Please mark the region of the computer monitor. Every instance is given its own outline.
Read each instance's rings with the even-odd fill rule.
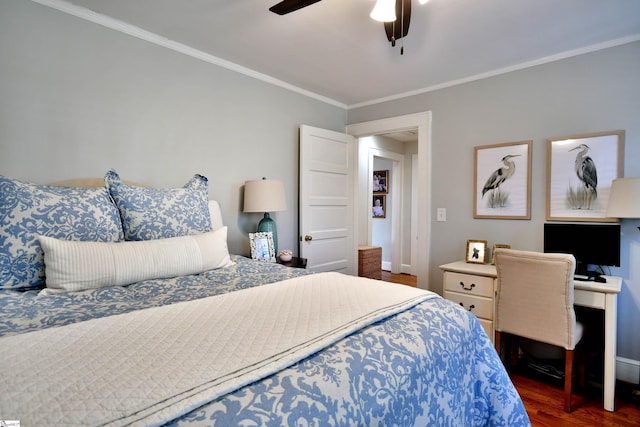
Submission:
[[[621,230],[619,224],[579,224],[557,223],[544,223],[544,252],[553,253],[566,253],[573,254],[576,259],[576,274],[592,277],[597,277],[603,272],[602,267],[607,266],[620,266],[620,240]],[[596,266],[595,270],[588,266]]]

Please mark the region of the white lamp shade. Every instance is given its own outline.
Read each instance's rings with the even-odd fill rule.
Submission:
[[[607,217],[618,218],[640,218],[640,177],[633,177],[631,178],[621,178],[613,180],[609,200],[607,211]]]
[[[287,209],[283,181],[262,179],[262,180],[245,181],[244,200],[244,212],[268,212],[283,211]]]
[[[396,20],[396,0],[377,0],[377,1],[370,15],[372,19],[382,22],[392,22]]]

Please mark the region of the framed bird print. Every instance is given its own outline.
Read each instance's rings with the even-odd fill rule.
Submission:
[[[475,151],[474,193],[474,218],[523,219],[530,219],[531,165],[531,153],[532,141],[524,141],[474,147]]]
[[[624,131],[604,132],[547,139],[547,195],[546,220],[571,221],[615,222],[619,219],[605,217],[613,180],[622,176],[624,148]]]

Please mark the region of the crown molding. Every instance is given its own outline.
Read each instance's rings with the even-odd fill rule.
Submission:
[[[488,78],[553,62],[601,50],[634,42],[640,41],[640,34],[633,35],[616,39],[601,43],[563,52],[553,55],[522,63],[459,79],[450,81],[416,90],[397,94],[382,98],[375,99],[355,104],[349,105],[347,109],[353,109],[396,100],[463,84]]]

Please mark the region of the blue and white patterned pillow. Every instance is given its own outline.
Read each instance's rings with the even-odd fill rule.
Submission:
[[[159,189],[135,186],[123,183],[116,171],[112,170],[105,175],[105,182],[119,210],[124,232],[125,240],[149,240],[176,237],[207,232],[211,230],[211,222],[208,204],[208,181],[206,177],[196,174],[183,188],[171,189]]]
[[[116,242],[123,240],[123,232],[117,208],[112,202],[106,187],[96,188],[87,188],[44,186],[0,176],[0,249],[0,289],[17,289],[39,287],[43,286],[45,273],[43,259],[43,253],[36,235],[42,235],[59,239],[82,241]]]

